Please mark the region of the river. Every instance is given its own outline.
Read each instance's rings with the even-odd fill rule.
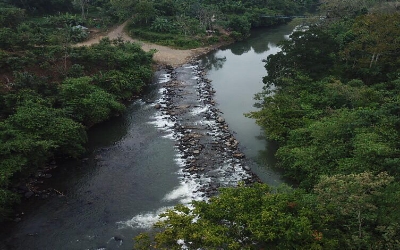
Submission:
[[[45,181],[41,188],[53,187],[60,194],[49,197],[42,195],[25,200],[19,211],[21,221],[4,224],[0,236],[7,249],[51,250],[56,249],[133,249],[133,236],[148,229],[159,213],[178,203],[187,203],[196,199],[204,199],[219,186],[230,186],[241,181],[253,181],[249,169],[259,176],[262,181],[272,185],[281,184],[280,175],[272,170],[274,147],[263,138],[260,128],[251,119],[245,118],[242,114],[253,110],[253,95],[262,89],[262,77],[266,74],[262,60],[279,49],[275,45],[293,30],[286,25],[271,29],[261,29],[254,32],[248,40],[222,48],[202,59],[199,65],[185,65],[172,72],[162,70],[155,73],[153,83],[148,89],[144,98],[130,104],[125,114],[92,128],[89,132],[89,152],[83,160],[64,162],[51,172],[53,177]],[[206,68],[207,76],[203,74],[202,68]],[[242,160],[241,151],[247,157]]]
[[[288,25],[284,25],[275,28],[254,30],[247,40],[230,45],[210,54],[202,60],[203,65],[207,68],[208,78],[213,81],[213,86],[216,91],[215,97],[219,107],[232,130],[236,132],[235,136],[242,145],[242,150],[251,161],[252,171],[256,173],[262,180],[262,181],[271,185],[276,185],[282,182],[279,174],[275,171],[271,170],[275,165],[275,159],[274,154],[276,150],[276,145],[267,141],[260,127],[256,125],[253,119],[246,118],[243,114],[257,109],[252,105],[255,104],[254,95],[262,90],[263,85],[262,78],[266,75],[265,64],[262,60],[267,58],[269,55],[277,53],[281,49],[276,46],[282,39],[287,39],[294,28]]]

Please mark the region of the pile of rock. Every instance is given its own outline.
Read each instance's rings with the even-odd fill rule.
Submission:
[[[219,187],[236,185],[240,182],[249,183],[259,182],[259,178],[245,165],[245,156],[240,150],[239,143],[234,137],[221,113],[216,106],[217,104],[214,98],[215,91],[210,80],[206,78],[206,74],[205,70],[200,68],[197,62],[192,62],[189,67],[193,69],[195,76],[184,76],[188,73],[186,68],[169,69],[171,80],[164,85],[163,98],[154,107],[162,112],[166,119],[175,122],[171,128],[174,132],[174,136],[177,140],[176,148],[179,152],[179,156],[184,161],[183,174],[183,178],[192,179],[206,179],[210,181],[202,183],[198,191],[208,197],[216,194]],[[202,112],[194,115],[189,112],[195,108],[202,108]]]

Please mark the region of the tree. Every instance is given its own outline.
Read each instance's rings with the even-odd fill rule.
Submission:
[[[341,53],[349,67],[349,74],[355,75],[354,73],[361,76],[368,83],[378,77],[379,81],[389,80],[383,76],[390,72],[397,71],[400,62],[398,58],[399,57],[400,33],[398,26],[400,23],[400,14],[396,13],[392,14],[373,14],[362,16],[356,19],[351,31],[353,39],[347,43]]]
[[[84,145],[87,139],[85,130],[83,126],[67,117],[63,111],[44,106],[38,103],[33,103],[28,101],[17,109],[17,112],[11,116],[6,121],[14,129],[20,133],[40,140],[47,141],[52,147],[45,150],[49,150],[49,155],[41,155],[37,152],[36,152],[35,161],[32,157],[27,159],[32,163],[38,161],[43,161],[45,162],[48,157],[54,154],[73,157],[77,157],[85,151]],[[35,165],[40,166],[40,164]]]
[[[240,40],[242,40],[250,35],[250,31],[251,25],[247,18],[242,16],[234,16],[231,20],[230,18],[229,24],[228,26],[232,29],[233,33],[235,39]]]
[[[89,0],[73,0],[73,5],[78,6],[76,7],[80,7],[81,11],[81,16],[82,20],[85,20],[87,16],[88,12]]]
[[[110,2],[111,6],[115,9],[116,15],[121,20],[126,20],[126,18],[131,18],[134,8],[138,1],[136,0],[110,0]]]
[[[5,0],[7,1],[11,4],[15,5],[18,7],[28,10],[29,12],[36,13],[51,13],[64,12],[68,12],[68,10],[72,10],[72,1],[70,0]]]
[[[313,197],[305,194],[300,190],[292,190],[285,187],[275,190],[264,184],[257,184],[250,187],[242,186],[235,188],[222,189],[219,196],[211,198],[209,202],[194,202],[194,210],[181,205],[161,215],[162,220],[154,226],[161,231],[155,235],[154,241],[156,249],[196,249],[200,248],[205,249],[323,249],[323,247],[331,248],[335,246],[335,242],[324,237],[321,231],[324,227],[326,221],[317,214],[312,211],[316,209]],[[150,249],[151,239],[147,236],[142,235],[137,238],[137,249]]]
[[[368,9],[382,1],[378,0],[320,0],[321,5],[320,6],[321,11],[326,13],[329,18],[333,18],[337,17],[341,18],[348,17],[353,17],[359,15],[363,13],[367,13]]]
[[[282,87],[280,79],[293,78],[300,72],[314,79],[319,79],[324,76],[328,76],[332,71],[336,59],[335,55],[339,52],[337,43],[329,33],[318,27],[312,27],[305,31],[298,31],[291,34],[289,40],[280,42],[281,51],[274,55],[271,55],[267,58],[265,67],[269,74],[262,80],[268,85],[272,84],[278,87]]]
[[[17,26],[26,18],[25,11],[25,10],[17,8],[10,7],[8,8],[0,8],[0,26],[3,27],[12,28]]]
[[[285,77],[279,78],[279,86],[285,86],[285,89],[294,88],[290,91],[284,92],[279,92],[272,95],[273,91],[272,92],[268,86],[263,92],[256,95],[256,100],[259,102],[255,105],[261,109],[245,115],[249,117],[256,119],[256,123],[260,125],[263,129],[267,138],[280,142],[284,142],[291,131],[304,126],[305,122],[303,118],[306,114],[307,110],[303,108],[299,94],[302,93],[296,88],[307,85],[310,86],[312,82],[310,78],[299,73],[292,76],[294,78]]]
[[[8,189],[12,179],[18,174],[21,176],[27,176],[45,164],[49,159],[56,156],[79,157],[85,150],[84,145],[87,139],[85,130],[83,126],[63,116],[63,112],[32,101],[32,99],[24,102],[17,108],[16,113],[12,115],[7,119],[0,123],[0,221],[4,219],[10,211],[11,204],[18,201],[18,196]]]
[[[92,79],[89,77],[82,77],[80,78],[70,78],[65,80],[61,86],[60,95],[63,108],[77,121],[82,123],[87,126],[91,126],[102,121],[106,120],[116,113],[121,112],[124,108],[124,106],[116,101],[114,96],[106,92],[97,86],[90,84]]]
[[[318,196],[319,203],[328,214],[332,214],[335,218],[335,223],[341,223],[342,236],[347,247],[351,248],[355,246],[359,249],[363,249],[370,248],[371,244],[375,244],[374,233],[376,222],[378,219],[378,201],[387,186],[395,179],[384,172],[375,175],[369,172],[363,172],[365,173],[344,175],[322,176],[320,181],[316,186],[314,190]]]
[[[157,12],[154,5],[152,1],[148,0],[139,0],[139,1],[136,5],[134,10],[135,12],[135,19],[142,23],[144,22],[146,25],[150,22],[149,21],[156,17],[157,13]]]

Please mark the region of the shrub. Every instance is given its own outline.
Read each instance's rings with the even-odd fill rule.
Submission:
[[[61,101],[63,106],[75,120],[84,124],[90,126],[108,119],[109,118],[116,113],[120,112],[124,109],[123,105],[117,102],[115,96],[107,92],[96,86],[91,84],[92,78],[88,77],[83,77],[79,78],[69,78],[62,83],[60,91]]]

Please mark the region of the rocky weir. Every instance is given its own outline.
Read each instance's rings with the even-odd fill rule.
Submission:
[[[236,186],[240,183],[248,184],[261,181],[247,165],[244,153],[240,149],[240,143],[234,136],[234,132],[230,130],[216,102],[213,98],[215,92],[211,80],[207,79],[205,70],[200,65],[197,60],[177,68],[168,68],[163,81],[163,87],[160,88],[161,98],[152,105],[158,110],[155,123],[159,129],[169,131],[167,136],[177,141],[176,146],[176,161],[180,167],[179,174],[182,183],[190,183],[192,194],[192,200],[205,199],[218,193],[218,188],[223,187]]]

